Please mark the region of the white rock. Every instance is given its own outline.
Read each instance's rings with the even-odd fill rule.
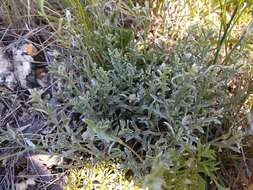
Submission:
[[[14,71],[14,73],[17,79],[20,83],[21,86],[25,88],[27,87],[27,82],[26,78],[31,72],[31,63],[33,60],[33,58],[29,55],[24,54],[22,50],[14,50],[13,55]]]
[[[11,89],[13,88],[16,82],[13,72],[12,73],[13,67],[10,61],[6,58],[5,57],[3,53],[1,47],[0,50],[0,85],[4,85]]]

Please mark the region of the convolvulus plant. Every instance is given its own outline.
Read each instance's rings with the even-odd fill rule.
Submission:
[[[229,98],[227,90],[227,85],[240,65],[232,65],[228,66],[207,64],[213,59],[211,51],[213,46],[208,43],[202,44],[213,37],[214,31],[205,29],[196,36],[196,27],[188,31],[188,35],[176,44],[175,51],[164,60],[164,64],[151,64],[140,67],[138,62],[129,62],[127,57],[117,50],[109,51],[108,57],[111,68],[107,69],[95,64],[90,64],[83,59],[75,59],[71,67],[55,63],[50,70],[58,80],[57,96],[62,105],[67,108],[67,112],[57,119],[64,120],[65,114],[71,118],[68,122],[71,127],[65,132],[67,136],[72,136],[69,144],[77,151],[82,149],[100,159],[111,159],[118,158],[138,176],[149,173],[153,161],[159,156],[165,158],[170,155],[171,159],[162,159],[164,164],[167,165],[174,160],[178,160],[176,153],[184,152],[193,153],[193,159],[199,162],[194,170],[194,174],[190,180],[186,174],[191,167],[185,169],[185,175],[178,173],[177,184],[185,184],[193,189],[197,187],[202,189],[206,186],[204,178],[207,176],[216,181],[214,172],[216,167],[214,154],[214,150],[226,148],[238,152],[238,143],[240,143],[240,133],[235,133],[236,129],[229,128],[233,123],[224,123],[229,102]],[[164,168],[168,172],[176,170],[177,164]],[[71,125],[74,115],[79,117],[77,125]],[[181,164],[191,162],[183,156]],[[53,146],[60,152],[62,147]],[[63,127],[59,122],[59,129]],[[173,176],[166,176],[173,180]],[[68,146],[63,149],[69,150]],[[53,142],[56,146],[58,143]]]
[[[59,57],[50,63],[49,68],[53,83],[45,90],[30,90],[31,95],[29,101],[25,103],[30,114],[43,123],[42,127],[34,133],[20,132],[24,128],[6,127],[1,128],[0,134],[1,146],[13,147],[11,154],[6,154],[0,159],[6,161],[11,157],[32,151],[49,152],[53,154],[58,154],[67,159],[68,167],[75,167],[89,161],[113,161],[117,159],[129,173],[132,173],[135,178],[145,179],[144,184],[152,189],[205,189],[211,184],[230,185],[216,175],[223,172],[218,170],[226,160],[222,159],[222,151],[239,154],[241,150],[242,131],[237,128],[238,124],[235,118],[234,104],[240,108],[250,91],[243,89],[233,94],[230,89],[232,79],[239,73],[244,59],[245,52],[240,49],[242,43],[235,43],[231,51],[223,53],[223,46],[228,49],[229,35],[243,10],[242,1],[236,1],[232,4],[220,1],[219,8],[223,11],[219,33],[215,27],[197,25],[187,28],[182,38],[178,38],[169,51],[165,42],[169,39],[168,30],[160,23],[154,23],[154,18],[158,18],[168,2],[164,1],[149,1],[149,3],[133,1],[94,1],[64,0],[66,10],[52,11],[49,1],[40,0],[38,4],[40,9],[39,13],[49,24],[53,32],[57,45],[64,46]],[[160,41],[153,37],[157,34],[167,36]],[[232,10],[231,18],[227,21],[226,12]],[[166,19],[160,19],[162,23],[167,23]],[[63,11],[66,17],[62,17]]]

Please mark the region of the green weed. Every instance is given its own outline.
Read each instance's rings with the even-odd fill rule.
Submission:
[[[201,24],[189,24],[184,28],[185,20],[181,23],[175,18],[180,29],[173,32],[173,23],[167,10],[169,5],[179,1],[139,1],[91,1],[65,0],[62,8],[55,9],[49,1],[37,1],[37,11],[47,22],[51,28],[56,44],[62,46],[58,49],[63,53],[48,65],[53,82],[50,95],[45,95],[45,91],[32,91],[29,100],[29,112],[38,114],[40,119],[45,121],[47,130],[33,134],[23,134],[9,127],[1,129],[1,146],[19,145],[12,153],[4,156],[1,160],[6,160],[14,155],[32,150],[52,152],[72,161],[73,166],[91,158],[97,161],[110,161],[118,158],[122,165],[133,174],[134,179],[145,179],[144,186],[153,189],[205,189],[213,183],[218,187],[229,186],[229,182],[218,177],[224,174],[219,170],[227,160],[222,160],[221,150],[234,156],[242,151],[242,140],[245,134],[239,129],[238,114],[252,91],[251,75],[244,75],[243,79],[237,79],[238,74],[253,67],[245,64],[250,58],[245,59],[248,50],[252,25],[249,14],[252,2],[234,1],[220,1],[218,5],[213,1],[197,1],[207,5],[204,10],[196,10],[193,1],[189,1],[185,4],[178,4],[191,15],[205,18]],[[96,186],[91,179],[86,170],[71,170],[66,188],[78,189],[84,177],[87,189]],[[234,29],[242,19],[249,21],[248,26],[236,41]],[[220,15],[218,24],[212,25],[210,18],[213,12]],[[229,88],[235,79],[240,85],[236,85],[236,90],[231,92]],[[98,169],[94,174],[99,176],[103,170]],[[118,175],[115,175],[119,184],[123,183]],[[101,187],[108,188],[106,179]],[[175,36],[173,44],[169,42]],[[245,85],[244,80],[250,81]],[[92,167],[89,163],[88,168]]]

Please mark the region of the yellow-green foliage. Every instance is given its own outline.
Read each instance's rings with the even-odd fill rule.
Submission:
[[[94,165],[93,165],[89,163],[85,164],[82,169],[72,169],[67,177],[67,183],[64,188],[66,190],[88,190],[92,189],[107,190],[111,189],[116,190],[139,190],[143,189],[139,187],[132,181],[128,181],[126,178],[126,171],[119,169],[119,168],[116,163],[104,162],[100,162]]]

